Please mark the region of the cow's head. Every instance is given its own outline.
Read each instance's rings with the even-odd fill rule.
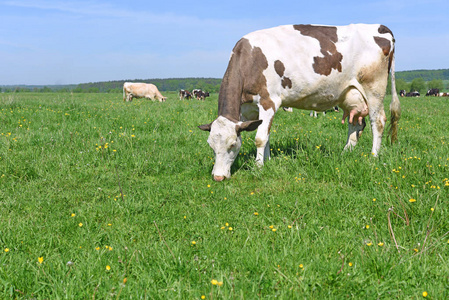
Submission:
[[[231,178],[231,167],[240,150],[242,142],[240,133],[243,131],[254,131],[262,122],[262,120],[242,122],[234,122],[220,115],[216,120],[209,124],[197,126],[202,130],[211,132],[207,141],[214,152],[215,156],[215,163],[212,172],[213,177],[215,181],[222,181],[226,178]]]

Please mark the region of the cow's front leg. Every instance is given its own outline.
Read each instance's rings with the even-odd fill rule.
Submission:
[[[357,143],[362,134],[363,130],[364,129],[366,125],[365,118],[363,118],[361,124],[358,122],[353,122],[355,123],[348,122],[348,137],[347,142],[344,148],[344,150],[352,150],[352,149]]]
[[[256,163],[261,166],[264,164],[264,161],[270,158],[270,149],[269,140],[270,130],[275,111],[272,107],[266,111],[261,107],[259,107],[259,119],[264,121],[258,128],[256,135],[255,142],[257,150],[256,159]]]

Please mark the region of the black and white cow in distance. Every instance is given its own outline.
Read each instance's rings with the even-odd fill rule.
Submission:
[[[255,142],[257,148],[256,161],[260,166],[270,156],[269,135],[274,115],[280,107],[292,107],[307,110],[323,111],[338,105],[344,111],[342,124],[348,116],[348,137],[345,149],[350,149],[355,146],[365,126],[364,118],[369,115],[373,134],[372,154],[376,156],[379,150],[386,121],[383,103],[390,69],[391,69],[392,93],[390,131],[392,141],[396,141],[397,135],[398,121],[400,117],[400,106],[395,87],[394,64],[394,34],[386,27],[382,25],[355,24],[346,26],[300,25],[287,25],[254,32],[245,36],[235,45],[220,88],[218,103],[218,118],[211,123],[199,126],[201,130],[210,131],[208,142],[215,154],[215,162],[212,172],[214,180],[221,181],[231,176],[230,169],[241,147],[241,132],[257,130]]]

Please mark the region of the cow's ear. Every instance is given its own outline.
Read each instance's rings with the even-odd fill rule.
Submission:
[[[262,120],[257,120],[255,121],[250,121],[242,122],[241,124],[237,125],[236,124],[236,129],[237,133],[239,133],[243,131],[253,131],[257,129],[259,125],[264,121]]]
[[[198,128],[204,131],[209,131],[210,133],[211,129],[211,125],[212,123],[208,124],[206,124],[198,126]]]

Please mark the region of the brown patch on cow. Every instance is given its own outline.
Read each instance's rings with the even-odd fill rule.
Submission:
[[[393,38],[394,36],[391,30],[387,27],[383,25],[380,25],[378,29],[378,31],[380,34],[384,34],[388,33],[392,35]]]
[[[284,64],[279,60],[276,60],[274,64],[274,66],[276,73],[281,77],[282,83],[281,81],[282,86],[284,89],[288,87],[289,88],[291,89],[292,87],[292,82],[290,78],[284,76],[285,68]]]
[[[374,36],[374,39],[376,43],[382,50],[384,55],[387,56],[390,54],[391,46],[391,44],[389,40],[385,38]]]
[[[337,70],[338,72],[342,72],[342,67],[341,62],[343,57],[341,53],[337,51],[336,45],[335,44],[338,40],[337,31],[336,27],[321,26],[305,25],[293,25],[294,29],[300,31],[303,35],[311,37],[316,39],[319,41],[321,49],[321,54],[325,57],[315,56],[313,65],[314,71],[318,74],[327,76],[331,73],[333,69]]]

